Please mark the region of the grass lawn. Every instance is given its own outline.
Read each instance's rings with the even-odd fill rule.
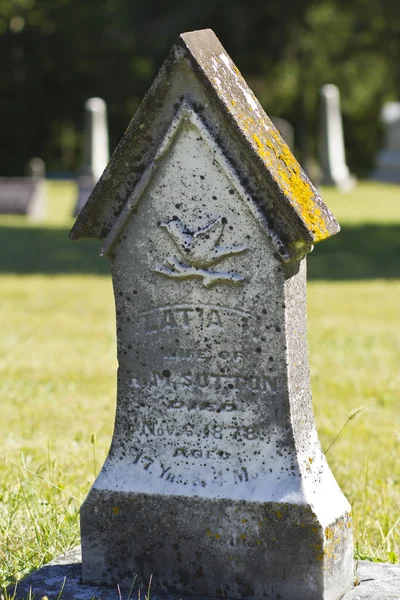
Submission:
[[[106,455],[112,432],[116,386],[115,321],[111,283],[106,261],[98,257],[99,244],[92,240],[74,244],[67,239],[75,193],[71,183],[52,182],[48,184],[49,214],[46,224],[31,224],[21,217],[0,216],[0,282],[1,288],[0,335],[0,386],[2,435],[0,445],[0,586],[19,577],[79,542],[78,509]],[[315,415],[323,447],[327,449],[347,421],[345,429],[326,454],[333,471],[353,507],[356,557],[396,561],[400,554],[400,281],[400,187],[363,183],[349,195],[325,189],[322,195],[344,228],[341,234],[317,247],[309,259],[308,317],[309,321],[309,347]],[[367,408],[354,414],[359,407]]]

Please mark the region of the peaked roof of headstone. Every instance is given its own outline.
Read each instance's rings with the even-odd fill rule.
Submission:
[[[70,232],[71,239],[77,240],[89,237],[106,238],[137,187],[143,175],[153,162],[159,147],[182,103],[189,104],[202,120],[234,169],[246,191],[263,213],[270,233],[278,242],[278,251],[285,260],[300,257],[309,251],[312,245],[338,232],[339,226],[261,106],[213,32],[209,29],[182,34],[174,46],[113,154],[108,165]]]

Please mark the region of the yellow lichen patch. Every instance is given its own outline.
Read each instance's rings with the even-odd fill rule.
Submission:
[[[338,526],[338,522],[332,528],[328,526],[325,530],[326,546],[325,544],[324,552],[325,556],[329,559],[335,559],[335,554],[336,546],[341,545],[342,540]]]
[[[112,509],[112,512],[116,515],[118,515],[120,511],[120,508],[116,506],[115,505]]]
[[[242,540],[246,540],[246,535],[244,534],[241,535]]]
[[[313,460],[310,456],[308,459],[311,465],[313,462]]]
[[[278,512],[277,510],[276,515],[278,519],[281,519],[283,515],[282,514],[279,510]]]
[[[247,523],[247,519],[242,519],[241,522],[243,523]]]
[[[218,539],[222,538],[221,537],[220,534],[216,533],[218,534],[215,534],[215,538]]]
[[[272,140],[268,140],[266,143],[269,148],[274,151],[274,153],[276,158],[280,158],[279,148],[278,150],[275,145],[270,141]]]
[[[206,533],[207,536],[212,536],[212,532],[209,530],[207,530]]]
[[[331,236],[322,209],[316,204],[315,191],[311,185],[302,175],[301,168],[287,145],[282,139],[276,129],[260,114],[260,118],[254,120],[248,115],[233,109],[232,111],[243,129],[252,139],[256,151],[276,181],[281,190],[312,236],[312,241],[317,242]]]
[[[256,144],[258,148],[260,156],[266,161],[270,158],[270,152],[265,146],[258,135],[253,133],[252,137]]]
[[[315,554],[317,560],[323,560],[324,558],[324,550],[321,543],[317,542],[318,543],[311,543],[310,546],[314,550]]]
[[[296,160],[287,145],[280,140],[275,129],[271,129],[269,133],[276,143],[280,150],[278,158],[280,162],[284,164],[286,169],[279,170],[281,181],[285,190],[291,197],[292,203],[297,209],[303,221],[309,230],[313,233],[314,241],[320,241],[330,235],[321,211],[316,205],[314,199],[314,192],[309,183],[302,178],[300,168]]]

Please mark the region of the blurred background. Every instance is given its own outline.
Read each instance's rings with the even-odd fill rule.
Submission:
[[[88,97],[103,97],[107,104],[111,151],[116,146],[179,32],[209,27],[213,29],[255,93],[268,114],[286,118],[295,128],[295,153],[302,163],[316,155],[318,92],[321,85],[330,82],[340,88],[348,166],[353,173],[361,177],[370,171],[382,137],[379,115],[384,102],[400,99],[400,2],[396,0],[289,0],[282,2],[259,0],[146,0],[0,0],[0,104],[1,126],[0,175],[23,174],[27,161],[33,156],[39,156],[45,161],[48,177],[72,175],[80,165],[82,148],[83,104]]]

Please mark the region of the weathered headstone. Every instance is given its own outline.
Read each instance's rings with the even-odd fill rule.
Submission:
[[[293,153],[294,147],[294,129],[292,125],[286,120],[280,117],[275,116],[271,116],[271,121],[282,136],[284,140]]]
[[[81,510],[83,583],[128,586],[151,577],[153,591],[207,597],[339,600],[353,584],[351,511],[329,468],[319,442],[312,411],[306,333],[306,255],[314,244],[339,231],[338,225],[211,30],[181,34],[70,234],[73,241],[88,237],[103,239],[102,254],[110,258],[116,304],[119,369],[115,429],[108,457]]]
[[[41,220],[45,215],[46,210],[45,171],[44,163],[40,158],[36,157],[31,159],[27,166],[28,177],[0,177],[0,214],[15,214],[26,215],[34,220]]]
[[[383,106],[381,114],[381,119],[384,129],[384,145],[376,157],[376,166],[372,174],[372,178],[383,182],[400,183],[400,102],[389,102]]]
[[[353,188],[356,182],[355,178],[351,175],[345,159],[345,151],[339,89],[334,84],[326,84],[320,88],[320,128],[319,137],[320,161],[322,172],[322,176],[321,185],[335,186],[344,191],[347,191]]]
[[[109,160],[109,147],[106,104],[103,99],[95,97],[88,99],[85,103],[85,115],[84,132],[83,155],[83,166],[81,170],[81,174],[78,179],[78,199],[74,211],[74,216],[78,215],[82,209],[91,193],[95,185],[102,174]]]

